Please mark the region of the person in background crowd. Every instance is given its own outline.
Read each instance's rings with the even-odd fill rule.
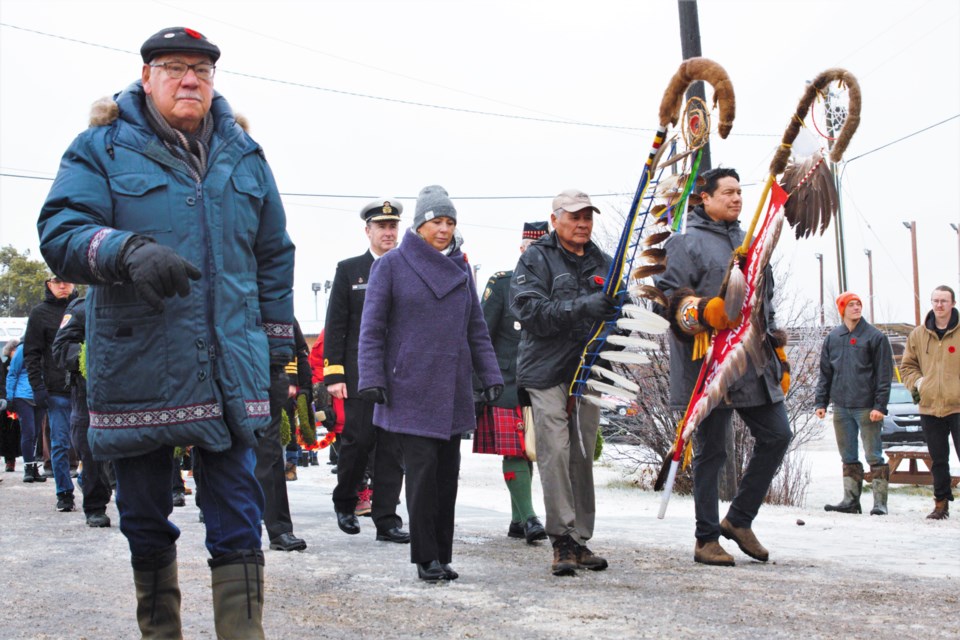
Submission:
[[[931,295],[932,310],[927,314],[923,324],[914,328],[908,338],[901,366],[904,383],[911,392],[918,394],[921,423],[932,462],[935,505],[927,519],[941,520],[949,518],[949,502],[953,500],[949,461],[949,439],[951,431],[958,432],[960,418],[960,320],[956,306],[955,291],[948,286],[942,285],[935,288]]]
[[[476,428],[471,374],[475,371],[482,385],[484,401],[493,403],[503,390],[503,381],[482,315],[471,268],[454,237],[458,214],[446,191],[441,186],[427,186],[419,193],[412,229],[408,230],[399,248],[380,257],[371,269],[360,329],[358,396],[375,404],[373,423],[399,436],[406,473],[406,497],[410,518],[411,560],[417,567],[419,578],[426,581],[453,580],[460,575],[451,567],[455,509],[460,463],[461,434]]]
[[[833,419],[836,439],[843,466],[844,498],[839,504],[824,506],[825,510],[847,513],[861,513],[860,498],[864,473],[859,457],[857,435],[863,440],[864,452],[871,469],[874,504],[870,515],[886,515],[889,477],[889,467],[883,456],[881,438],[883,418],[886,414],[893,372],[892,348],[887,337],[862,317],[862,302],[856,294],[846,291],[836,299],[842,323],[834,328],[823,342],[820,358],[820,375],[816,391],[815,414],[822,420],[829,402],[834,402]]]
[[[374,422],[374,404],[358,395],[358,343],[361,330],[361,319],[372,266],[396,247],[399,221],[404,206],[397,199],[381,198],[364,206],[360,213],[369,243],[369,249],[361,255],[342,261],[338,264],[330,294],[324,332],[324,382],[330,395],[344,401],[345,420],[337,465],[338,481],[332,495],[339,529],[353,536],[361,531],[356,509],[359,499],[371,500],[364,487],[360,488],[370,456],[374,456],[372,478],[374,485],[371,508],[378,540],[397,543],[408,543],[411,535],[402,529],[402,520],[396,511],[403,480],[404,469],[397,437]]]
[[[220,49],[198,31],[172,26],[149,37],[141,47],[141,77],[113,98],[96,103],[92,126],[77,136],[64,156],[38,221],[41,252],[56,275],[91,286],[87,299],[89,442],[95,458],[114,461],[121,531],[129,542],[137,603],[137,621],[143,637],[181,637],[177,544],[180,531],[169,519],[172,508],[171,478],[174,446],[192,446],[197,462],[198,504],[204,516],[216,634],[231,639],[263,638],[262,619],[264,584],[261,520],[265,499],[254,472],[257,437],[270,423],[270,385],[284,394],[288,383],[282,366],[293,358],[293,245],[287,234],[283,204],[263,150],[238,123],[227,101],[212,86]]]
[[[324,329],[320,333],[310,352],[309,361],[312,372],[312,380],[314,387],[315,410],[331,411],[334,416],[333,424],[328,428],[328,433],[334,433],[337,437],[329,446],[329,457],[328,464],[333,466],[332,472],[337,473],[337,463],[345,417],[344,403],[343,398],[337,398],[330,395],[324,383],[323,365]],[[287,472],[289,481],[290,462],[288,457]],[[296,470],[294,465],[292,479],[296,480]]]
[[[111,522],[106,513],[106,507],[111,498],[112,492],[106,467],[108,463],[101,463],[93,457],[88,441],[89,415],[87,403],[84,348],[86,319],[86,297],[80,297],[72,301],[66,308],[61,326],[55,336],[51,349],[52,355],[59,367],[66,371],[68,384],[71,390],[71,408],[70,421],[72,442],[81,459],[83,466],[81,489],[83,498],[82,505],[87,525],[94,528],[111,527]]]
[[[39,438],[39,425],[36,419],[34,396],[23,361],[23,345],[15,340],[11,340],[3,348],[4,353],[11,354],[5,382],[6,399],[10,408],[18,416],[21,427],[21,440],[20,447],[24,462],[23,483],[45,482],[46,478],[39,469],[39,463],[36,458]]]
[[[523,418],[516,385],[517,354],[521,336],[521,322],[510,305],[509,290],[512,271],[496,272],[489,280],[482,296],[482,307],[485,320],[504,380],[504,392],[493,404],[480,403],[481,407],[473,447],[474,453],[489,453],[503,456],[502,471],[511,499],[511,520],[507,532],[508,537],[524,539],[529,543],[546,539],[547,535],[534,510],[531,492],[533,466],[526,454],[523,427]],[[548,222],[524,223],[520,250],[522,254],[529,245],[548,233]]]
[[[3,346],[0,358],[0,456],[4,457],[5,472],[11,473],[15,471],[15,464],[16,458],[21,456],[20,443],[22,433],[19,420],[11,416],[12,408],[8,406],[8,401],[6,393],[6,381],[12,353],[20,341],[15,338],[10,340]]]
[[[69,512],[75,509],[74,493],[69,452],[71,445],[71,401],[66,372],[54,359],[51,352],[52,345],[68,304],[77,297],[74,285],[54,275],[46,280],[45,299],[31,310],[24,338],[24,362],[34,394],[34,400],[37,406],[46,410],[50,431],[50,452],[57,496],[56,509],[61,512]]]
[[[281,427],[283,412],[288,412],[292,440],[296,440],[295,404],[298,393],[311,394],[307,346],[298,322],[294,320],[296,355],[294,359],[285,369],[288,379],[286,389],[279,385],[271,389],[270,407],[271,419],[269,426],[259,440],[256,449],[257,463],[254,471],[264,493],[263,523],[268,533],[270,549],[282,551],[303,551],[307,546],[304,540],[294,535],[284,472],[284,447],[281,441]],[[288,410],[292,400],[294,404],[293,411]]]

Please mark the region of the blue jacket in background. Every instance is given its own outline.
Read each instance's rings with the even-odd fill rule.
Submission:
[[[33,393],[23,359],[23,344],[21,343],[15,349],[11,359],[6,379],[6,398],[8,402],[16,398],[33,401],[34,398]]]
[[[163,445],[197,445],[217,452],[228,449],[233,436],[249,447],[256,445],[255,433],[269,424],[269,363],[286,363],[293,358],[293,245],[285,230],[285,215],[272,173],[259,146],[239,127],[225,98],[215,93],[210,112],[215,122],[206,176],[198,184],[167,150],[145,120],[143,87],[138,80],[113,98],[117,109],[105,120],[81,133],[68,148],[38,221],[41,251],[54,272],[70,282],[92,284],[87,300],[89,440],[96,459],[136,456]],[[125,245],[135,235],[147,236],[171,248],[203,272],[186,297],[166,298],[164,312],[155,312],[121,276],[119,260]]]

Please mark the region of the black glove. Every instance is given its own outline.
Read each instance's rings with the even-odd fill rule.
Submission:
[[[359,390],[359,398],[377,404],[387,404],[386,390],[381,387],[373,387],[367,389]]]
[[[591,319],[608,321],[616,318],[619,311],[616,304],[616,300],[602,291],[599,291],[594,293],[574,299],[572,308],[575,315],[580,316],[584,316]]]
[[[121,275],[132,283],[143,300],[159,312],[164,308],[164,298],[176,295],[183,297],[187,296],[190,290],[190,280],[199,280],[202,274],[194,265],[181,257],[171,248],[139,238],[134,238],[125,250],[122,256]]]
[[[325,405],[320,408],[319,411],[324,416],[321,420],[321,424],[329,431],[335,427],[337,420],[337,415],[333,405]]]
[[[502,384],[496,384],[483,389],[483,398],[486,403],[492,403],[496,401],[501,395],[504,388]]]
[[[33,394],[36,407],[44,409],[48,407],[48,399],[49,397],[48,392],[45,386],[39,386],[35,389],[33,389]]]

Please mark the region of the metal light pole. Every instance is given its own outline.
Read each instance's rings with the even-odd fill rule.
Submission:
[[[311,286],[315,299],[315,321],[318,321],[318,292],[322,290],[323,284],[315,282]]]
[[[960,226],[955,223],[949,223],[951,228],[957,233],[958,239],[958,265],[960,265]],[[960,266],[958,266],[958,276],[960,276]],[[958,284],[960,284],[960,279],[958,279]]]
[[[869,293],[870,317],[870,322],[875,324],[874,315],[874,302],[873,283],[872,260],[872,251],[869,249],[865,249],[864,252],[868,260],[868,271]]]
[[[915,316],[915,325],[919,326],[921,321],[919,280],[918,265],[917,243],[916,234],[916,221],[902,222],[905,228],[909,229],[911,234],[913,269],[914,298]]]
[[[824,307],[824,290],[823,267],[823,254],[816,252],[815,257],[819,263],[819,305],[820,325],[822,328],[825,324]]]

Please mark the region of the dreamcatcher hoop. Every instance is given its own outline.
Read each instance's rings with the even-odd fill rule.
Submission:
[[[836,135],[841,131],[849,113],[849,95],[842,82],[835,87],[828,88],[826,96],[818,92],[818,99],[810,105],[810,120],[817,134],[831,143],[836,140]],[[822,102],[823,106],[821,119],[823,123],[823,127],[826,131],[821,130],[821,125],[818,121],[815,109],[816,105]]]
[[[710,111],[704,100],[696,96],[692,96],[687,100],[682,120],[682,135],[688,149],[697,149],[703,146],[708,142],[711,129]]]

